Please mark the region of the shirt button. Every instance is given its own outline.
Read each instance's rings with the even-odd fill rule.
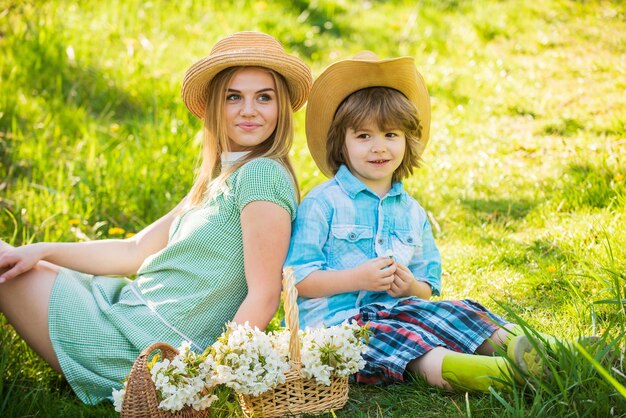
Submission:
[[[350,237],[348,238],[352,240],[356,239],[356,234],[354,233],[350,233],[348,237]]]
[[[378,244],[383,244],[383,240],[384,239],[380,238],[377,240]]]
[[[410,237],[406,240],[410,243],[413,243],[413,239],[414,238]]]

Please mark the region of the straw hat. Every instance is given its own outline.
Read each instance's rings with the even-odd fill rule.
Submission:
[[[191,66],[185,74],[182,86],[182,98],[188,109],[199,118],[203,120],[208,96],[206,87],[213,77],[226,68],[237,66],[257,66],[271,69],[282,75],[286,79],[291,104],[294,112],[305,104],[312,82],[312,77],[309,67],[300,59],[285,53],[283,46],[272,36],[263,33],[250,31],[236,33],[218,41],[213,48],[209,56],[202,59]]]
[[[422,135],[417,155],[421,155],[429,138],[430,116],[430,102],[428,92],[422,76],[418,73],[412,57],[404,57],[389,59],[379,59],[372,51],[361,51],[351,59],[343,60],[330,65],[323,72],[314,82],[308,101],[306,113],[306,131],[309,150],[318,167],[327,176],[331,178],[334,174],[328,166],[326,157],[327,137],[331,123],[337,109],[346,97],[361,89],[371,87],[389,87],[397,90],[404,94],[417,108],[420,121],[422,125]]]

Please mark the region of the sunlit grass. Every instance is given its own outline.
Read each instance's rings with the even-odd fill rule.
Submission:
[[[69,241],[128,236],[138,231],[174,206],[188,192],[198,163],[200,122],[192,118],[180,99],[180,85],[185,68],[204,55],[219,37],[238,30],[254,29],[271,33],[310,64],[316,76],[331,62],[369,48],[382,57],[412,55],[427,83],[432,99],[431,137],[420,169],[404,184],[429,212],[444,262],[444,298],[473,297],[501,314],[510,313],[540,331],[571,338],[591,334],[602,336],[618,350],[624,351],[626,280],[626,95],[626,7],[619,1],[586,2],[562,0],[538,2],[475,0],[357,2],[352,0],[196,2],[129,1],[89,2],[0,1],[0,237],[16,245],[43,240]],[[445,394],[418,381],[386,388],[353,386],[351,402],[337,416],[389,417],[394,416],[625,416],[626,400],[582,355],[562,360],[586,381],[565,380],[536,391],[520,388],[512,394],[484,395]],[[0,416],[115,416],[110,404],[87,408],[78,402],[67,384],[43,364],[0,318]],[[296,114],[296,139],[292,154],[303,193],[325,180],[308,155],[304,133],[304,111]],[[240,415],[234,398],[225,390],[213,416]],[[623,387],[626,382],[622,367],[606,371]]]

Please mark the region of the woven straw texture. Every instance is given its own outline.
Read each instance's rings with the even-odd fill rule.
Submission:
[[[277,417],[286,415],[317,414],[340,409],[347,403],[349,386],[347,377],[342,378],[332,377],[330,386],[320,385],[313,379],[303,379],[300,375],[301,364],[298,315],[297,298],[297,293],[292,269],[285,269],[283,283],[284,295],[284,305],[288,328],[290,332],[290,352],[292,369],[286,374],[286,381],[276,388],[258,396],[239,395],[240,405],[245,416]]]
[[[312,83],[312,77],[309,67],[300,59],[286,53],[281,43],[270,35],[257,32],[238,32],[217,42],[210,55],[193,64],[186,72],[182,85],[182,98],[188,109],[198,118],[203,119],[208,95],[207,86],[213,77],[226,68],[237,66],[255,66],[269,68],[282,75],[287,83],[292,110],[296,111],[303,106],[307,99]]]
[[[165,343],[155,343],[147,348],[139,355],[134,364],[129,375],[121,413],[121,418],[203,418],[209,416],[209,408],[198,412],[189,406],[185,406],[182,410],[175,412],[164,411],[158,408],[159,402],[156,392],[156,388],[151,378],[150,372],[147,365],[149,361],[149,357],[152,352],[160,349],[163,359],[172,359],[179,353],[176,349]]]

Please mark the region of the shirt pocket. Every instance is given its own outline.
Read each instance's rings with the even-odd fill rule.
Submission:
[[[372,258],[374,233],[372,228],[368,226],[350,225],[332,225],[331,230],[330,267],[337,270],[344,269],[353,268]]]
[[[415,256],[421,257],[423,246],[421,236],[417,231],[409,229],[397,229],[392,232],[392,238],[391,240],[394,258],[398,262],[406,266],[410,263],[411,259]]]

